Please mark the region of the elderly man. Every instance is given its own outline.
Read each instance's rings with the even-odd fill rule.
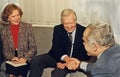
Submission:
[[[82,61],[85,61],[90,59],[90,57],[88,56],[86,51],[84,47],[82,37],[83,39],[83,33],[85,29],[85,27],[77,23],[77,17],[75,13],[72,9],[64,9],[61,14],[61,21],[62,23],[54,27],[53,38],[52,42],[52,46],[49,52],[45,54],[37,56],[32,59],[30,75],[28,76],[33,77],[41,77],[43,72],[43,69],[48,67],[52,67],[56,69],[52,71],[51,76],[54,77],[64,77],[69,73],[79,71],[77,70],[73,71],[66,68],[67,65],[70,64],[74,65],[75,64],[74,61],[71,61],[71,57],[72,59],[73,57],[78,59]]]
[[[115,43],[113,32],[110,25],[109,24],[101,23],[93,23],[95,24],[90,24],[86,29],[83,36],[84,44],[86,50],[88,55],[97,56],[97,61],[94,63],[87,63],[74,58],[71,60],[74,60],[76,62],[76,66],[68,65],[68,69],[73,70],[80,68],[84,70],[85,71],[89,72],[91,75],[91,77],[120,77],[120,63],[119,65],[120,61],[120,47],[119,45]]]

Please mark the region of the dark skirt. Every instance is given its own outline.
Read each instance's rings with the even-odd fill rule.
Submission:
[[[30,68],[30,64],[28,62],[27,65],[16,67],[13,66],[6,63],[6,73],[8,74],[12,74],[16,76],[18,75],[22,75],[23,77],[27,77],[27,74]]]

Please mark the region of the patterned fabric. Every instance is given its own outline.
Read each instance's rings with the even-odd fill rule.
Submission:
[[[32,25],[27,23],[21,22],[20,24],[18,36],[18,57],[22,57],[28,59],[26,60],[30,61],[32,57],[36,54],[37,50],[37,49],[34,36],[33,32]],[[6,60],[11,60],[11,58],[15,56],[14,50],[14,46],[12,34],[10,29],[10,25],[4,25],[6,26],[2,29],[1,38],[2,36],[3,46],[3,54]]]

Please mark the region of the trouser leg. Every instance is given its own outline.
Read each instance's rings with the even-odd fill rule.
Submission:
[[[31,64],[31,68],[29,77],[41,77],[43,73],[44,68],[51,67],[56,67],[56,63],[57,63],[55,59],[54,59],[50,56],[48,54],[44,54],[42,55],[41,55],[33,57]]]
[[[51,72],[51,77],[66,77],[69,72],[70,74],[70,76],[73,77],[89,77],[87,74],[87,73],[80,69],[74,70],[70,70],[66,69],[68,68],[62,69],[57,68]]]
[[[57,68],[51,72],[51,77],[66,77],[66,75],[70,72],[66,69],[61,69]]]

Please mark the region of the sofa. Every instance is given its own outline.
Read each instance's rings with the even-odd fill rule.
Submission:
[[[37,52],[38,50],[37,55],[43,54],[48,52],[51,47],[52,39],[53,27],[46,27],[34,26],[33,29],[34,35],[35,33],[35,37],[37,48]],[[46,68],[43,73],[43,76],[41,77],[51,77],[51,70],[52,72],[53,68]],[[78,74],[69,74],[65,77],[87,77],[85,75],[79,72],[75,72]],[[5,66],[3,62],[1,69],[0,76],[1,77],[6,77],[6,75],[3,69],[5,69]]]

